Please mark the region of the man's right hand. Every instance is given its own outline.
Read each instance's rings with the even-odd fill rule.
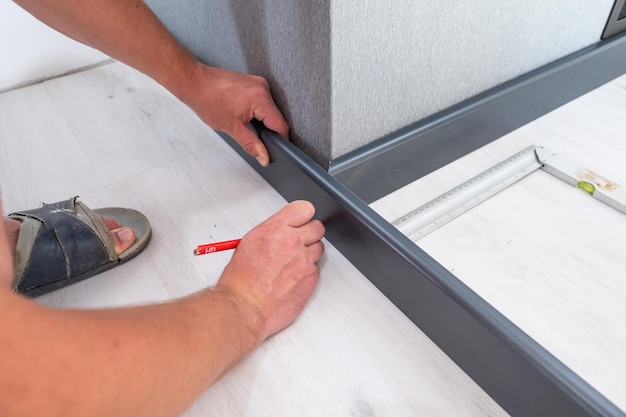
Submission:
[[[232,257],[215,289],[224,290],[236,296],[238,300],[256,314],[255,332],[259,344],[268,337],[292,323],[302,310],[315,289],[319,275],[317,263],[324,251],[323,238],[325,231],[323,224],[318,220],[312,220],[315,210],[312,204],[306,201],[295,201],[286,206],[245,235]]]

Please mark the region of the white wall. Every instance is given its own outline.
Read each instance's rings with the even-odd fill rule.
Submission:
[[[26,12],[11,1],[0,0],[0,91],[31,82],[63,74],[78,68],[94,64],[109,58],[98,51],[83,45],[49,28]]]

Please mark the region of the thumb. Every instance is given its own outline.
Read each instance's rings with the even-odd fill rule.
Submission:
[[[300,227],[308,223],[313,217],[315,213],[315,208],[311,202],[303,200],[298,200],[290,203],[282,208],[272,216],[276,220],[283,222],[289,226],[294,227]]]
[[[269,164],[270,160],[268,152],[264,144],[252,130],[246,124],[242,124],[236,126],[232,136],[235,140],[235,141],[241,145],[244,151],[256,159],[264,168]]]

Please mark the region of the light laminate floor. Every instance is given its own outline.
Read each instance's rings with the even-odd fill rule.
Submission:
[[[626,278],[626,216],[591,197],[583,191],[570,186],[542,171],[538,171],[416,242],[420,247],[623,410],[626,410]],[[373,208],[390,222],[396,219],[531,145],[541,145],[623,187],[626,183],[626,75],[615,80],[372,204]]]
[[[155,236],[146,251],[133,261],[88,280],[37,299],[43,304],[62,307],[97,307],[136,304],[182,296],[216,282],[230,256],[228,252],[195,258],[191,251],[198,243],[239,237],[284,205],[285,201],[208,128],[187,109],[150,80],[119,63],[112,64],[0,94],[0,182],[5,211],[35,207],[42,202],[53,202],[78,194],[90,207],[125,206],[143,211],[151,220]],[[478,387],[329,244],[321,263],[321,283],[301,317],[290,327],[266,342],[208,391],[187,411],[187,417],[206,416],[503,416],[507,414]]]

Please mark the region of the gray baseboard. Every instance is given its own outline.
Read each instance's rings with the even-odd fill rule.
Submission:
[[[626,33],[601,42],[477,96],[447,110],[391,134],[346,155],[331,161],[328,172],[356,194],[365,202],[370,203],[467,154],[582,95],[626,73]]]

